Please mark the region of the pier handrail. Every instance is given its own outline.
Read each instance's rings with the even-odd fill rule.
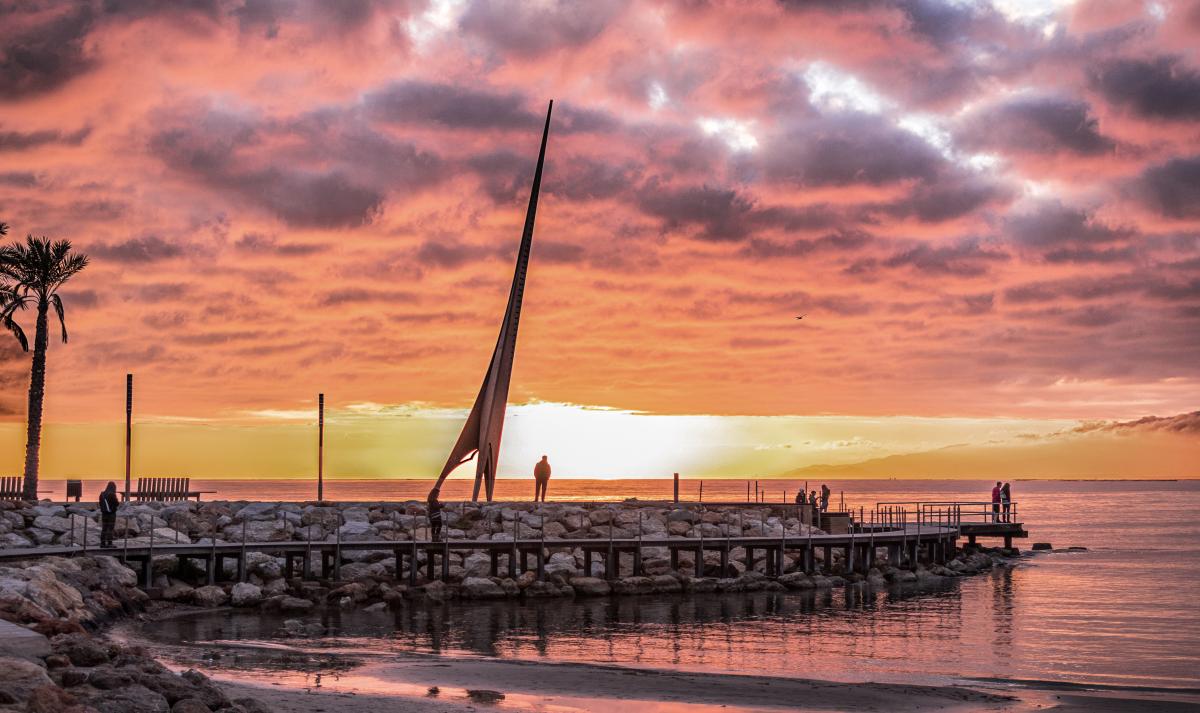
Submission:
[[[971,501],[881,501],[876,503],[876,511],[901,511],[907,513],[911,510],[918,522],[935,523],[940,519],[944,521],[948,511],[955,526],[964,522],[998,522],[997,517],[1004,517],[1003,503],[978,500]],[[1008,522],[1017,522],[1018,502],[1012,500],[1008,504]]]

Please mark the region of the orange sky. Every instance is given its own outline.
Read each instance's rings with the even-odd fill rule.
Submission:
[[[1003,440],[1016,464],[1029,434],[1086,443],[1098,437],[1144,454],[1156,472],[1187,475],[1198,454],[1194,419],[1175,428],[1076,433],[1079,423],[1187,415],[1200,400],[1200,2],[913,1],[713,3],[623,2],[200,0],[184,3],[38,1],[0,9],[0,216],[16,233],[72,238],[94,263],[64,291],[72,343],[51,345],[46,409],[48,473],[111,469],[126,371],[137,373],[139,418],[163,426],[145,466],[201,475],[303,473],[308,462],[289,453],[312,436],[294,412],[311,410],[318,390],[357,433],[337,467],[346,474],[434,474],[483,375],[507,294],[546,99],[557,100],[510,400],[536,416],[510,428],[501,474],[524,474],[527,460],[559,443],[565,474],[653,474],[685,467],[709,474],[767,473]],[[28,360],[10,339],[0,341],[0,471],[19,468]],[[1076,446],[1046,457],[1062,475],[1087,460]]]

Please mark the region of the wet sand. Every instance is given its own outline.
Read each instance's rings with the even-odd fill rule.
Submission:
[[[875,683],[847,683],[773,677],[691,673],[606,666],[447,658],[430,658],[376,665],[372,663],[333,683],[333,688],[301,687],[287,683],[255,685],[216,671],[215,676],[234,696],[253,695],[281,713],[363,713],[381,711],[420,713],[496,710],[541,711],[547,713],[600,713],[619,708],[626,713],[715,713],[719,711],[776,711],[786,709],[812,711],[1036,711],[1120,713],[1148,710],[1171,712],[1200,711],[1200,698],[1192,694],[1119,689],[1066,691],[1020,684],[1002,691],[991,687],[1004,687],[999,681],[981,689],[958,686],[928,686]]]
[[[253,695],[283,713],[386,711],[418,712],[476,710],[481,706],[502,710],[567,711],[610,711],[618,704],[623,711],[650,713],[791,709],[852,711],[1005,710],[1015,701],[1011,697],[964,688],[872,683],[844,683],[771,677],[692,673],[581,664],[442,658],[433,658],[365,666],[333,683],[333,690],[302,689],[286,684],[261,686],[232,681],[226,672],[213,672],[216,678],[239,695]],[[429,688],[437,687],[437,696],[428,695]]]

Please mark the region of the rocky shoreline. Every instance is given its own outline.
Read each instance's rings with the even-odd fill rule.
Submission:
[[[418,571],[417,586],[408,586],[407,571],[398,571],[392,550],[369,551],[347,550],[334,582],[286,579],[282,558],[248,552],[246,581],[204,586],[203,575],[173,555],[155,556],[151,591],[139,588],[136,575],[110,553],[89,551],[99,545],[99,524],[93,506],[0,502],[0,548],[88,543],[89,555],[46,557],[0,568],[0,617],[50,637],[49,648],[38,657],[0,656],[0,710],[120,713],[201,713],[205,711],[256,713],[269,709],[250,699],[232,700],[198,672],[174,675],[136,647],[126,647],[92,636],[108,622],[143,612],[149,606],[192,605],[207,608],[226,606],[290,613],[281,635],[318,636],[323,628],[305,620],[304,614],[325,607],[352,607],[377,610],[450,600],[765,591],[877,586],[910,582],[930,583],[987,570],[1008,560],[1001,551],[963,553],[947,564],[899,568],[883,560],[867,574],[844,573],[836,549],[827,575],[803,573],[798,559],[788,558],[782,575],[771,579],[759,570],[747,570],[736,547],[724,572],[715,553],[703,563],[704,577],[695,577],[695,563],[681,554],[674,568],[665,548],[644,548],[643,574],[610,581],[584,570],[582,552],[553,545],[559,539],[653,536],[798,535],[821,532],[795,518],[795,508],[762,504],[696,509],[634,503],[583,505],[512,503],[448,507],[446,535],[452,539],[546,539],[547,556],[543,580],[528,571],[515,578],[488,576],[491,562],[486,555],[453,553],[447,580],[428,581]],[[338,507],[327,504],[210,502],[206,503],[143,503],[122,505],[117,531],[118,547],[127,535],[131,545],[157,542],[240,542],[243,532],[252,541],[324,540],[397,542],[424,536],[424,506],[416,502]]]

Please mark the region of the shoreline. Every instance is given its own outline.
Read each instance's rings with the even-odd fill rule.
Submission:
[[[253,682],[254,674],[241,675],[214,668],[205,672],[234,696],[251,696],[281,713],[314,713],[335,709],[349,713],[384,710],[405,713],[476,710],[481,703],[500,710],[544,710],[562,713],[604,713],[618,704],[628,713],[706,713],[719,710],[772,711],[784,710],[891,711],[1035,711],[1123,713],[1151,706],[1167,712],[1195,710],[1200,704],[1200,689],[1177,690],[1002,679],[941,685],[888,682],[854,682],[777,676],[703,672],[606,664],[406,653],[368,656],[369,661],[330,678],[306,674],[307,683],[286,680],[270,684]]]

